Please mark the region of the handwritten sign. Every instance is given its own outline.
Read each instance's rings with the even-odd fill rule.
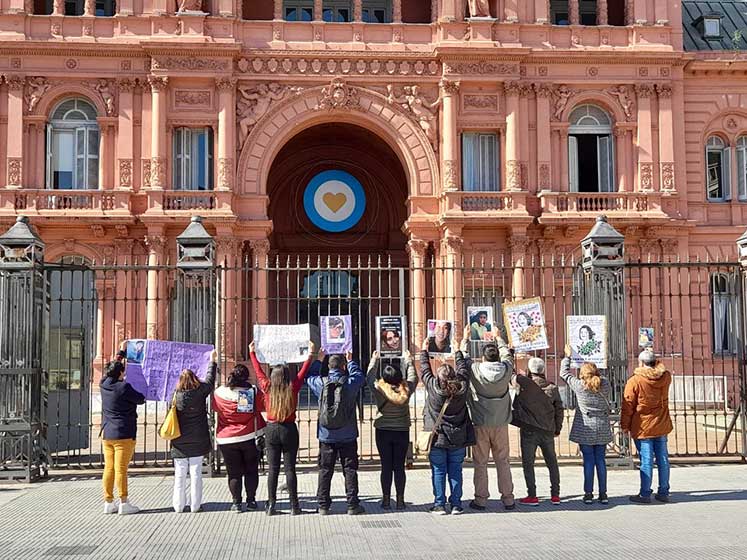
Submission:
[[[272,365],[284,363],[304,363],[309,357],[309,341],[311,337],[309,323],[300,325],[254,325],[253,336],[257,357],[260,362]]]

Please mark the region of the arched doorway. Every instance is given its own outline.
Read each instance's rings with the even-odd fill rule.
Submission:
[[[606,112],[595,105],[585,104],[574,109],[571,113],[569,119],[568,139],[569,155],[569,183],[571,192],[601,193],[615,191],[614,178],[614,148],[612,130],[612,120]]]

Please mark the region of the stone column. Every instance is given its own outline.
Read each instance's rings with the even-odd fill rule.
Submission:
[[[425,299],[426,289],[426,279],[425,274],[426,256],[429,242],[412,236],[407,245],[407,249],[410,257],[411,272],[410,276],[412,300],[412,305],[410,314],[412,327],[412,332],[410,336],[412,347],[417,348],[425,337],[427,331],[426,324],[427,318],[425,315],[426,303]]]
[[[515,23],[519,22],[519,2],[523,2],[527,0],[504,0],[504,12],[502,20],[508,23]]]
[[[614,148],[616,169],[618,180],[618,192],[627,192],[629,189],[628,165],[626,160],[627,148],[626,144],[627,138],[626,129],[617,126],[614,130],[615,143]]]
[[[65,16],[65,7],[64,0],[53,0],[52,11],[51,15],[56,16]]]
[[[157,339],[161,330],[159,327],[159,301],[166,296],[159,291],[159,272],[157,268],[163,261],[163,257],[166,244],[166,237],[160,232],[152,234],[148,234],[145,239],[148,252],[147,288],[146,307],[146,328],[147,338],[152,339]]]
[[[284,19],[283,8],[283,0],[274,0],[274,16],[273,16],[275,20],[279,21]]]
[[[669,9],[668,2],[654,2],[655,16],[655,25],[669,25]]]
[[[446,272],[446,277],[444,299],[446,303],[446,318],[452,321],[453,328],[452,337],[459,340],[459,334],[464,324],[462,305],[463,300],[462,289],[462,252],[463,240],[459,231],[448,228],[444,233],[442,240],[442,251],[445,256]]]
[[[118,80],[119,96],[119,106],[116,156],[117,160],[117,167],[116,188],[130,190],[133,186],[133,174],[134,164],[133,160],[134,134],[134,113],[133,92],[135,85],[135,81],[129,77]]]
[[[596,0],[597,20],[597,25],[608,25],[608,4],[607,0]]]
[[[313,12],[313,16],[315,21],[323,21],[323,0],[314,0]]]
[[[579,0],[568,0],[569,20],[570,25],[580,25]]]
[[[237,342],[241,345],[241,338],[238,333],[241,324],[240,309],[239,303],[241,296],[239,285],[240,279],[238,268],[241,262],[241,249],[243,241],[233,237],[217,237],[216,242],[216,263],[220,267],[222,292],[221,299],[221,316],[219,320],[219,338],[222,351],[227,360],[232,362],[237,360]]]
[[[506,186],[508,191],[517,191],[521,190],[522,179],[521,174],[519,139],[520,129],[519,119],[520,105],[519,98],[521,87],[520,82],[506,82],[504,86],[506,105],[506,112],[505,116],[506,124]]]
[[[362,22],[362,0],[353,0],[353,22]]]
[[[561,154],[560,152],[561,172],[561,192],[570,192],[569,169],[569,141],[568,126],[566,125],[559,130],[560,138],[560,146]]]
[[[550,23],[550,11],[549,0],[534,0],[535,8],[535,23],[540,24],[545,24]]]
[[[216,86],[218,90],[218,129],[217,150],[218,172],[217,190],[224,191],[231,191],[233,187],[235,140],[236,127],[235,122],[235,89],[237,81],[235,78],[221,78],[216,80]]]
[[[120,0],[116,2],[117,15],[122,16],[129,16],[134,14],[133,4],[133,0]],[[64,12],[64,6],[63,9]]]
[[[525,291],[524,272],[524,268],[526,253],[529,243],[527,237],[522,233],[512,233],[509,239],[509,245],[511,252],[511,260],[513,267],[512,296],[513,300],[519,300],[524,298]]]
[[[647,5],[650,0],[633,0],[633,23],[636,25],[644,25],[648,23],[647,16]]]
[[[110,117],[99,117],[97,120],[99,127],[99,159],[98,188],[101,190],[108,190],[113,188],[113,184],[110,180],[110,175],[109,171],[113,169],[114,165],[112,154],[112,123]]]
[[[551,88],[546,84],[534,84],[536,94],[537,112],[536,130],[537,136],[537,182],[539,191],[552,189],[552,143],[550,142],[551,134],[550,122],[551,114],[550,102],[552,94]]]
[[[84,16],[95,17],[95,8],[96,4],[95,0],[85,0],[84,5]]]
[[[5,78],[8,90],[7,113],[8,117],[7,128],[6,151],[7,160],[6,164],[7,176],[6,183],[8,188],[19,188],[25,185],[23,169],[25,155],[24,150],[24,124],[23,120],[24,108],[24,89],[27,78],[17,75],[9,75]]]
[[[656,84],[656,90],[658,95],[659,107],[659,149],[660,171],[660,182],[661,190],[667,192],[673,192],[677,190],[676,188],[674,170],[674,140],[675,136],[674,127],[672,105],[672,89],[670,84]]]
[[[269,322],[268,280],[268,257],[270,249],[270,243],[268,239],[259,239],[257,240],[250,240],[249,244],[252,250],[252,259],[254,266],[254,289],[253,300],[255,303],[255,321],[260,324]]]
[[[393,23],[397,24],[402,23],[402,0],[392,0],[392,19]],[[436,5],[437,7],[437,2]]]
[[[457,20],[457,6],[462,4],[459,0],[442,0],[441,8],[440,21],[452,22]]]
[[[653,164],[651,102],[650,98],[653,93],[653,89],[651,85],[647,84],[636,84],[635,89],[637,96],[638,116],[637,114],[638,128],[638,155],[637,159],[638,165],[638,187],[639,192],[649,192],[654,190]]]
[[[458,190],[461,183],[458,174],[458,167],[459,141],[457,127],[457,121],[460,83],[456,81],[449,81],[443,78],[440,83],[440,87],[442,98],[443,122],[441,133],[442,140],[443,184],[443,191],[449,191]]]
[[[151,116],[151,155],[150,184],[152,189],[160,190],[165,188],[167,163],[166,158],[167,151],[166,140],[166,121],[167,111],[166,107],[168,78],[159,76],[150,76],[148,79],[151,86],[151,97],[152,101]]]

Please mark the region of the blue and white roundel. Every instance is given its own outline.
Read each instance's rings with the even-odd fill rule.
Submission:
[[[365,210],[366,202],[363,187],[355,177],[345,171],[337,170],[329,170],[320,173],[313,177],[305,189],[303,200],[305,212],[314,225],[327,232],[343,232],[355,226],[360,220]]]

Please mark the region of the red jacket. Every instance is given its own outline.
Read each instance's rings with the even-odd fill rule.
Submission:
[[[266,400],[264,404],[264,409],[267,413],[267,419],[271,422],[279,422],[284,423],[295,422],[296,418],[295,409],[297,405],[298,394],[303,386],[306,374],[312,362],[311,356],[302,366],[296,377],[290,381],[294,397],[294,412],[289,416],[283,420],[279,420],[274,417],[269,410],[270,388],[270,381],[264,372],[260,363],[257,358],[255,353],[251,352],[250,356],[257,377],[258,383]]]
[[[254,439],[256,435],[261,435],[266,424],[261,414],[264,409],[264,399],[263,394],[256,386],[249,389],[255,391],[254,406],[254,412],[237,412],[237,406],[240,388],[232,389],[226,386],[221,386],[214,393],[212,399],[212,405],[218,416],[216,435],[217,444],[228,444],[237,443]]]

